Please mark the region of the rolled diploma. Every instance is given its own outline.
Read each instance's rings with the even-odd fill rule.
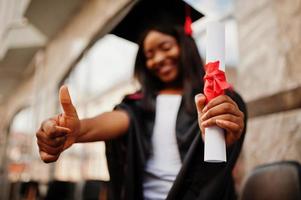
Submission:
[[[218,22],[209,22],[207,25],[207,35],[206,58],[206,63],[220,61],[219,69],[225,72],[225,29],[224,25]],[[204,162],[226,162],[226,148],[225,141],[224,130],[217,126],[213,126],[211,127],[205,128],[205,139]]]

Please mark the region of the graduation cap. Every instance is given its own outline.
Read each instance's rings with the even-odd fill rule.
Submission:
[[[196,20],[202,17],[203,15],[192,7],[182,0],[139,0],[117,26],[113,29],[111,33],[123,38],[129,40],[133,42],[137,42],[141,33],[150,28],[160,25],[180,25],[185,26],[185,32],[189,35],[191,35],[191,23]]]

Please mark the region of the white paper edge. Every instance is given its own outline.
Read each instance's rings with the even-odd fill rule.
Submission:
[[[225,29],[224,25],[219,22],[208,22],[207,27],[207,33],[206,56],[206,63],[213,62],[220,60],[220,70],[225,71]],[[225,141],[224,130],[216,126],[205,128],[205,137],[204,161],[214,163],[225,162],[227,161],[226,156],[226,148]]]

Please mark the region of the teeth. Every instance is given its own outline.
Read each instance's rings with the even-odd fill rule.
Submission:
[[[160,72],[164,72],[169,70],[171,68],[168,66],[163,66],[160,70]]]

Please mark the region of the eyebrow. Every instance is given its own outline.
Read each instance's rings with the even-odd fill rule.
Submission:
[[[165,41],[162,41],[157,44],[156,43],[156,47],[161,47],[165,44],[168,43],[172,43],[170,44],[176,43],[174,41],[170,40],[166,41],[168,40],[163,40]],[[149,49],[144,49],[144,53],[147,53],[153,51],[153,48]]]

